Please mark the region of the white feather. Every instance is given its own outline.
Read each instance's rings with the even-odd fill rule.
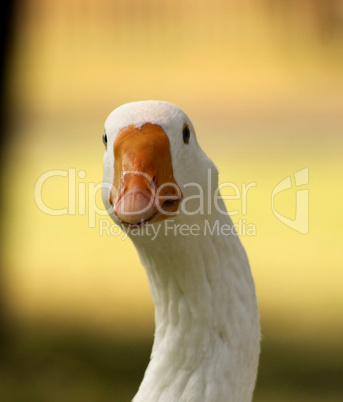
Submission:
[[[108,190],[113,182],[114,174],[113,144],[116,136],[122,128],[132,125],[140,127],[147,122],[161,126],[169,138],[174,176],[184,195],[184,203],[180,206],[178,215],[159,223],[154,223],[155,231],[148,233],[142,229],[141,235],[129,234],[136,247],[147,274],[155,307],[155,338],[150,362],[134,402],[217,402],[246,402],[251,401],[256,378],[260,348],[260,326],[254,284],[246,254],[238,237],[235,233],[229,215],[221,213],[225,208],[223,200],[216,192],[218,185],[218,173],[216,168],[197,143],[193,126],[186,114],[179,108],[166,102],[144,101],[124,105],[113,111],[106,121],[105,128],[108,138],[108,147],[104,159],[104,184],[103,197],[104,203],[114,221],[121,224],[111,210],[108,199]],[[182,127],[188,123],[191,132],[190,143],[185,145],[182,139]],[[233,229],[230,235],[210,231],[224,225]],[[186,228],[200,228],[196,232],[182,237],[180,230],[182,224]],[[184,209],[198,213],[187,214]],[[200,188],[205,193],[199,197]]]

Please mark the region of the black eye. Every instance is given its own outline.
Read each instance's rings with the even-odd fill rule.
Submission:
[[[103,142],[106,148],[107,148],[107,135],[105,132],[102,137]]]
[[[185,144],[188,144],[189,143],[190,135],[190,130],[187,124],[186,124],[183,129],[183,140]]]

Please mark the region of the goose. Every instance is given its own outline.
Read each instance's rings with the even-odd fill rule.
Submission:
[[[138,402],[251,402],[256,379],[260,350],[260,329],[255,287],[246,253],[236,233],[218,188],[218,172],[216,167],[199,146],[192,123],[188,117],[178,106],[162,101],[139,101],[125,104],[115,109],[107,118],[103,138],[105,149],[103,168],[102,200],[111,219],[126,232],[133,242],[146,272],[155,309],[155,335],[150,360],[142,381],[133,401]]]

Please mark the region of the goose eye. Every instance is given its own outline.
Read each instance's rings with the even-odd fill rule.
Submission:
[[[102,137],[103,142],[106,148],[107,148],[107,135],[105,132]]]
[[[183,141],[186,145],[187,144],[189,143],[190,135],[190,130],[187,124],[186,124],[183,129]]]

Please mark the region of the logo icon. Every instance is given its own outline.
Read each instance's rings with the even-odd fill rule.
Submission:
[[[291,175],[287,177],[276,185],[272,193],[271,204],[274,215],[283,223],[289,227],[303,234],[307,234],[309,230],[309,189],[297,189],[297,187],[309,184],[309,171],[308,167],[296,172],[294,175],[295,181],[295,186],[292,185]],[[296,195],[295,208],[295,219],[292,219],[283,215],[276,210],[274,203],[275,196],[280,193],[287,190],[295,190]]]

